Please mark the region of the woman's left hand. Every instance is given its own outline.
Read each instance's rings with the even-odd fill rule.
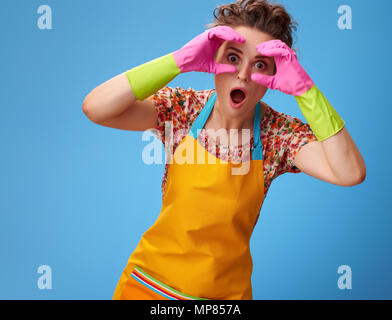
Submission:
[[[257,51],[262,55],[276,58],[275,59],[276,69],[276,74],[272,76],[255,73],[251,74],[251,79],[255,82],[271,89],[277,89],[284,93],[296,96],[300,96],[313,87],[314,83],[306,72],[299,63],[295,52],[283,42],[280,40],[275,39],[264,42],[256,46]]]

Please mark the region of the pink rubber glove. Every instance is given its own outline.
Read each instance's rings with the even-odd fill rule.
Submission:
[[[219,26],[207,30],[189,42],[180,49],[174,52],[173,55],[176,63],[182,73],[193,71],[212,73],[218,74],[225,73],[233,73],[237,71],[236,67],[228,64],[220,64],[214,61],[214,57],[216,52],[225,40],[226,41],[241,43],[245,43],[246,39],[244,38],[230,27],[226,26]]]
[[[275,75],[271,76],[258,73],[254,73],[250,76],[253,81],[271,89],[277,89],[289,95],[300,96],[314,86],[313,81],[302,67],[298,61],[296,53],[282,41],[274,39],[269,41],[264,42],[256,46],[257,51],[262,55],[271,57],[274,57],[277,71]]]

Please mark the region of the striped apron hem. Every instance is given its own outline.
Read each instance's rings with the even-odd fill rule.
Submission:
[[[153,277],[149,275],[139,267],[136,265],[131,274],[132,278],[133,278],[140,283],[145,286],[168,299],[173,300],[208,300],[210,299],[201,298],[185,294],[178,291],[166,285]]]

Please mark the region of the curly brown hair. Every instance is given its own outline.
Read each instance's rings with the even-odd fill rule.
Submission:
[[[282,5],[269,3],[268,0],[239,0],[234,3],[217,6],[214,10],[215,21],[206,25],[207,30],[208,29],[218,26],[245,26],[258,29],[274,38],[282,41],[292,48],[293,44],[293,31],[297,31],[297,23],[286,10]]]

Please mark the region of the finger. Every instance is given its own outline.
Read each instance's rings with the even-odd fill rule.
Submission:
[[[268,56],[284,56],[289,55],[294,53],[295,56],[295,52],[291,49],[285,44],[279,40],[278,41],[272,40],[274,41],[270,41],[264,42],[256,46],[257,51],[262,54]]]
[[[230,27],[226,26],[218,26],[218,27],[211,29],[210,33],[209,34],[208,39],[218,38],[222,40],[227,41],[241,43],[245,43],[246,39]]]
[[[259,46],[264,47],[277,47],[281,48],[290,49],[286,43],[285,43],[279,39],[274,39],[272,40],[266,41],[259,44]]]
[[[237,68],[234,66],[226,64],[215,63],[214,70],[213,72],[218,75],[218,74],[227,73],[233,73],[237,72]]]
[[[289,54],[290,54],[286,49],[280,48],[270,48],[260,47],[256,47],[257,51],[261,54],[270,57],[285,56]]]
[[[251,76],[251,79],[255,82],[271,89],[275,89],[275,76],[264,75],[262,74],[253,73]]]

